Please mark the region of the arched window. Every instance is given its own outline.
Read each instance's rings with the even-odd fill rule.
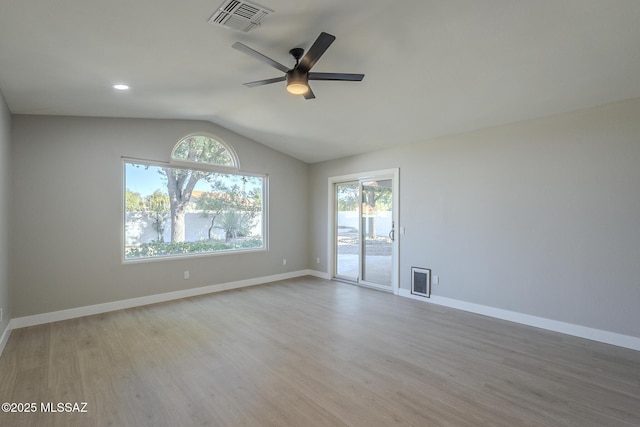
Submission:
[[[123,159],[124,169],[124,238],[123,261],[135,261],[153,258],[195,256],[220,253],[267,250],[267,176],[239,171],[240,167],[237,155],[231,146],[213,136],[199,133],[185,136],[172,149],[169,162],[150,161],[138,159]]]
[[[178,142],[171,152],[171,160],[174,162],[181,162],[196,163],[221,167],[239,169],[238,157],[232,147],[212,136],[204,134],[193,134],[185,137]]]

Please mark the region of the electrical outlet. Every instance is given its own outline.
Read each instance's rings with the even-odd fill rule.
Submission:
[[[320,262],[320,257],[319,258],[318,256],[316,261],[318,265]]]
[[[432,282],[434,285],[438,285],[439,283],[439,276],[435,275],[432,278]]]
[[[283,258],[282,265],[286,265],[287,263],[286,257],[284,260]]]
[[[187,270],[185,270],[183,276],[184,279],[187,280],[190,278],[190,272]]]

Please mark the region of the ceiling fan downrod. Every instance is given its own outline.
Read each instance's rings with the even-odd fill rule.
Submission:
[[[299,65],[299,61],[302,57],[304,53],[304,49],[300,48],[294,48],[289,51],[289,54],[295,59],[296,63],[294,68],[298,66]]]

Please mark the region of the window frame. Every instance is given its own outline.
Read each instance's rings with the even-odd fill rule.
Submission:
[[[129,157],[122,156],[121,161],[121,175],[122,179],[121,202],[122,227],[121,232],[121,260],[123,264],[153,262],[172,260],[183,260],[193,258],[262,252],[269,251],[269,174],[243,171],[238,168],[221,166],[200,162],[178,161],[174,160],[169,162]],[[126,164],[144,165],[161,168],[165,167],[217,173],[228,175],[244,176],[261,178],[263,183],[262,188],[262,218],[261,222],[262,240],[262,246],[255,248],[232,249],[183,254],[161,255],[146,257],[126,258],[126,225],[127,221],[126,200],[127,183],[126,176]]]

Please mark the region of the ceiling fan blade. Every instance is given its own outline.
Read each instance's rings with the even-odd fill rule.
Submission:
[[[245,53],[285,73],[290,70],[286,66],[270,58],[239,42],[235,42],[232,47],[237,50]]]
[[[244,83],[242,84],[248,87],[255,87],[269,84],[284,81],[286,80],[286,76],[281,76],[283,77],[279,77],[275,78],[256,81]]]
[[[306,100],[313,99],[315,99],[315,95],[312,90],[311,87],[309,87],[307,93],[306,91],[303,95]]]
[[[333,42],[336,37],[328,33],[322,32],[318,37],[314,43],[301,60],[299,65],[295,68],[303,72],[308,72],[315,64]]]
[[[337,73],[325,73],[309,72],[308,75],[309,80],[322,80],[345,81],[362,81],[364,77],[364,74]]]

